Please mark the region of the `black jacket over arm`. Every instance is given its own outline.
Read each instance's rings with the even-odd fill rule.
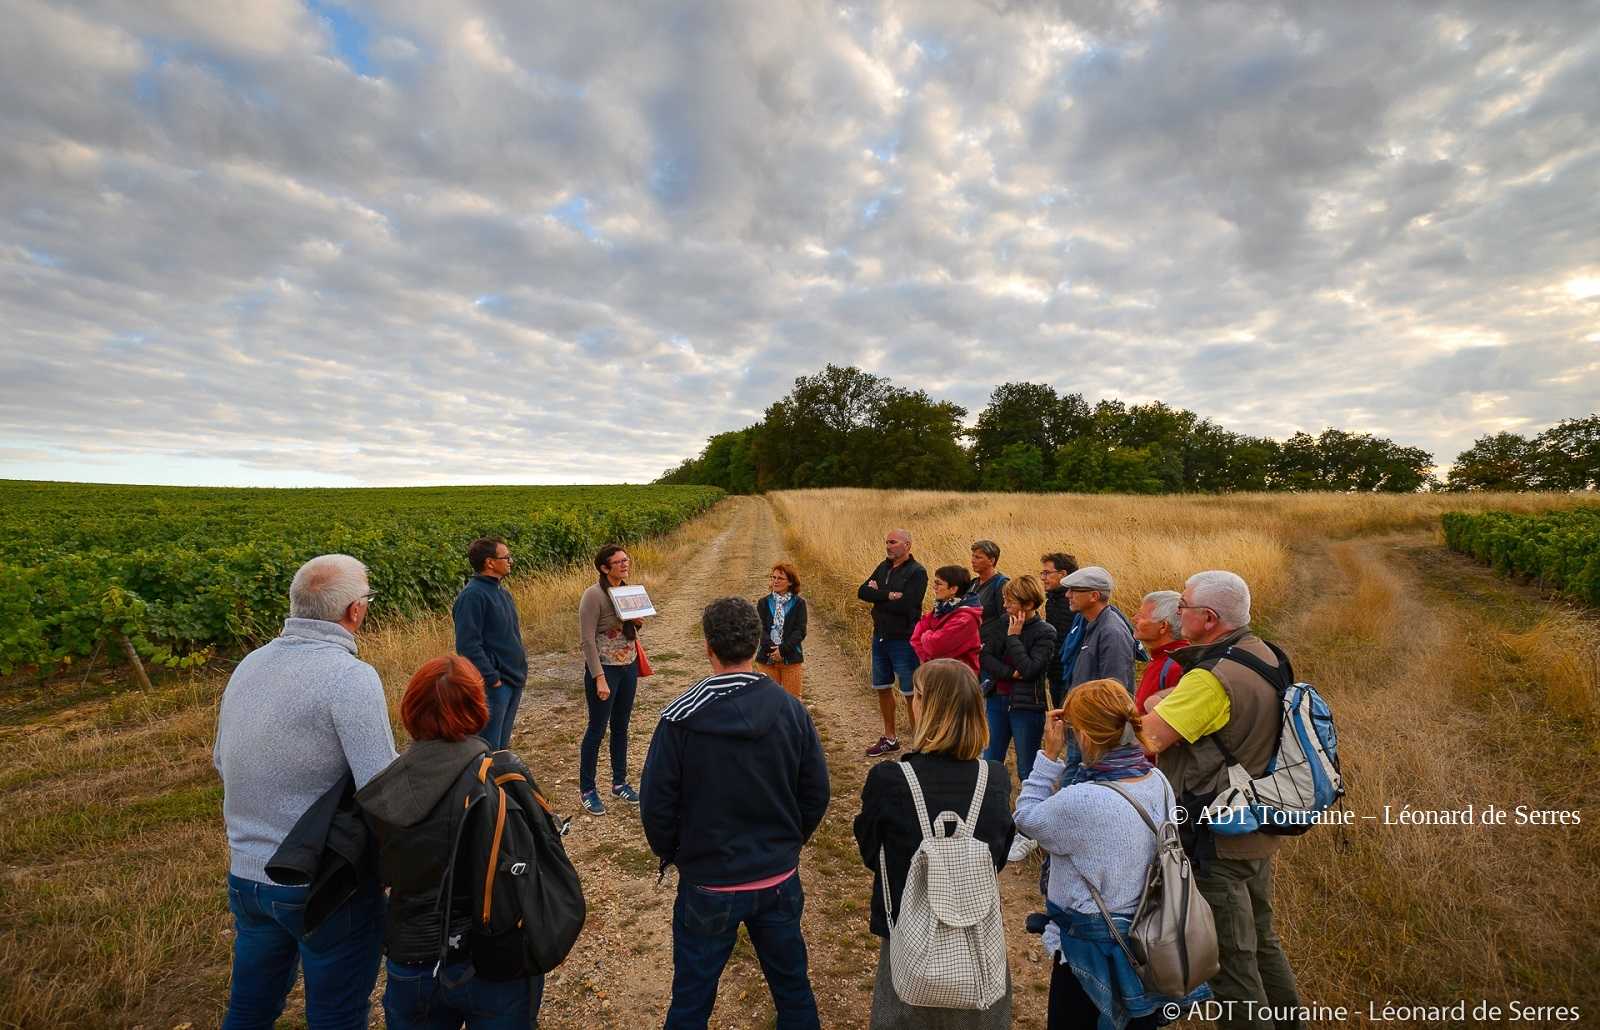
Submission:
[[[880,845],[884,848],[895,911],[897,916],[911,858],[923,839],[908,783],[895,762],[880,762],[871,769],[863,786],[861,811],[854,821],[854,832],[863,862],[874,874],[870,922],[872,934],[888,936],[881,878],[878,874]],[[965,818],[976,785],[978,761],[963,761],[944,755],[913,752],[903,757],[917,775],[931,817],[950,809]],[[996,870],[1003,869],[1016,831],[1011,813],[1009,776],[1003,763],[990,761],[984,801],[980,809],[974,835],[990,847]]]
[[[786,664],[799,664],[803,662],[803,644],[807,631],[807,607],[804,598],[795,596],[791,607],[785,619],[780,654]],[[754,602],[762,623],[762,632],[756,660],[765,662],[771,646],[770,635],[774,617],[772,595],[768,595]]]

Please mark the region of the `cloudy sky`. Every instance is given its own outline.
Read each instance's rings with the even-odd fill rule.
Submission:
[[[629,4],[467,0],[338,5],[328,0],[0,0],[0,477],[268,485],[647,480],[698,449],[709,433],[742,426],[824,362],[851,363],[977,410],[999,381],[1047,381],[1063,392],[1185,405],[1236,430],[1277,436],[1334,425],[1429,448],[1443,464],[1484,431],[1528,431],[1600,408],[1600,2],[1455,3],[771,2]]]

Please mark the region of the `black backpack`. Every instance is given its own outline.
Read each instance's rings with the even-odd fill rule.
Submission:
[[[562,963],[576,942],[587,916],[581,883],[561,841],[569,823],[555,815],[526,766],[508,750],[486,753],[463,773],[459,791],[463,812],[439,901],[441,914],[450,911],[457,861],[466,861],[473,890],[472,926],[465,942],[473,973],[489,981],[506,981],[548,973]],[[449,950],[448,919],[441,919],[440,969]]]

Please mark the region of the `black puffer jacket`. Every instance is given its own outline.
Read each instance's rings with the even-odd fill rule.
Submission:
[[[1004,640],[1004,652],[998,656],[985,649],[980,659],[984,678],[993,681],[998,688],[1009,684],[1009,708],[1018,710],[1044,711],[1048,705],[1046,678],[1051,664],[1057,660],[1057,638],[1055,628],[1042,617],[1031,617],[1023,625],[1020,635],[1007,635]]]
[[[391,889],[385,935],[385,952],[397,963],[432,963],[439,957],[440,923],[436,909],[453,845],[459,842],[463,808],[454,790],[463,772],[490,749],[481,738],[470,736],[461,741],[427,740],[416,742],[373,779],[356,796],[377,838],[379,877]],[[473,890],[467,862],[458,862],[449,918],[451,936],[465,932],[471,926]]]

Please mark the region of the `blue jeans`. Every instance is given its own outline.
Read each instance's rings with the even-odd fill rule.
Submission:
[[[913,675],[920,663],[909,640],[894,640],[875,637],[871,646],[872,682],[874,689],[888,689],[898,681],[900,691],[909,697],[913,692]]]
[[[612,785],[616,786],[628,783],[627,757],[629,725],[638,683],[638,665],[637,660],[627,665],[602,665],[610,693],[605,700],[599,699],[595,680],[586,670],[584,683],[588,712],[588,724],[580,746],[580,792],[596,790],[596,770],[600,745],[609,724]]]
[[[511,686],[503,683],[499,686],[488,688],[485,692],[489,710],[489,721],[482,734],[487,743],[494,749],[504,749],[509,747],[510,739],[523,690],[522,686]]]
[[[311,933],[304,933],[303,916],[309,887],[290,887],[252,881],[228,874],[229,907],[234,919],[235,935],[229,1002],[222,1026],[226,1030],[270,1030],[281,1013],[300,967],[304,970],[307,1026],[313,1030],[366,1030],[371,997],[377,976],[386,910],[385,898],[376,883],[367,884]]]
[[[1004,763],[1007,749],[1015,740],[1017,773],[1020,781],[1027,781],[1043,738],[1044,722],[1044,711],[1011,710],[1008,697],[995,692],[986,699],[986,713],[989,731],[989,742],[984,754],[985,759]]]
[[[807,975],[807,950],[801,929],[804,895],[798,872],[779,885],[762,890],[719,893],[680,883],[672,923],[674,971],[672,997],[663,1030],[703,1030],[709,1023],[721,974],[735,944],[739,925],[744,924],[766,978],[775,1005],[777,1030],[818,1030],[820,1024],[815,998]]]
[[[525,1030],[536,1026],[544,988],[544,975],[514,981],[488,982],[474,976],[456,988],[445,987],[443,979],[460,980],[467,965],[465,960],[447,965],[435,980],[432,963],[412,964],[390,960],[386,962],[387,981],[382,1003],[388,1030],[460,1030],[464,1022],[469,1030]]]

